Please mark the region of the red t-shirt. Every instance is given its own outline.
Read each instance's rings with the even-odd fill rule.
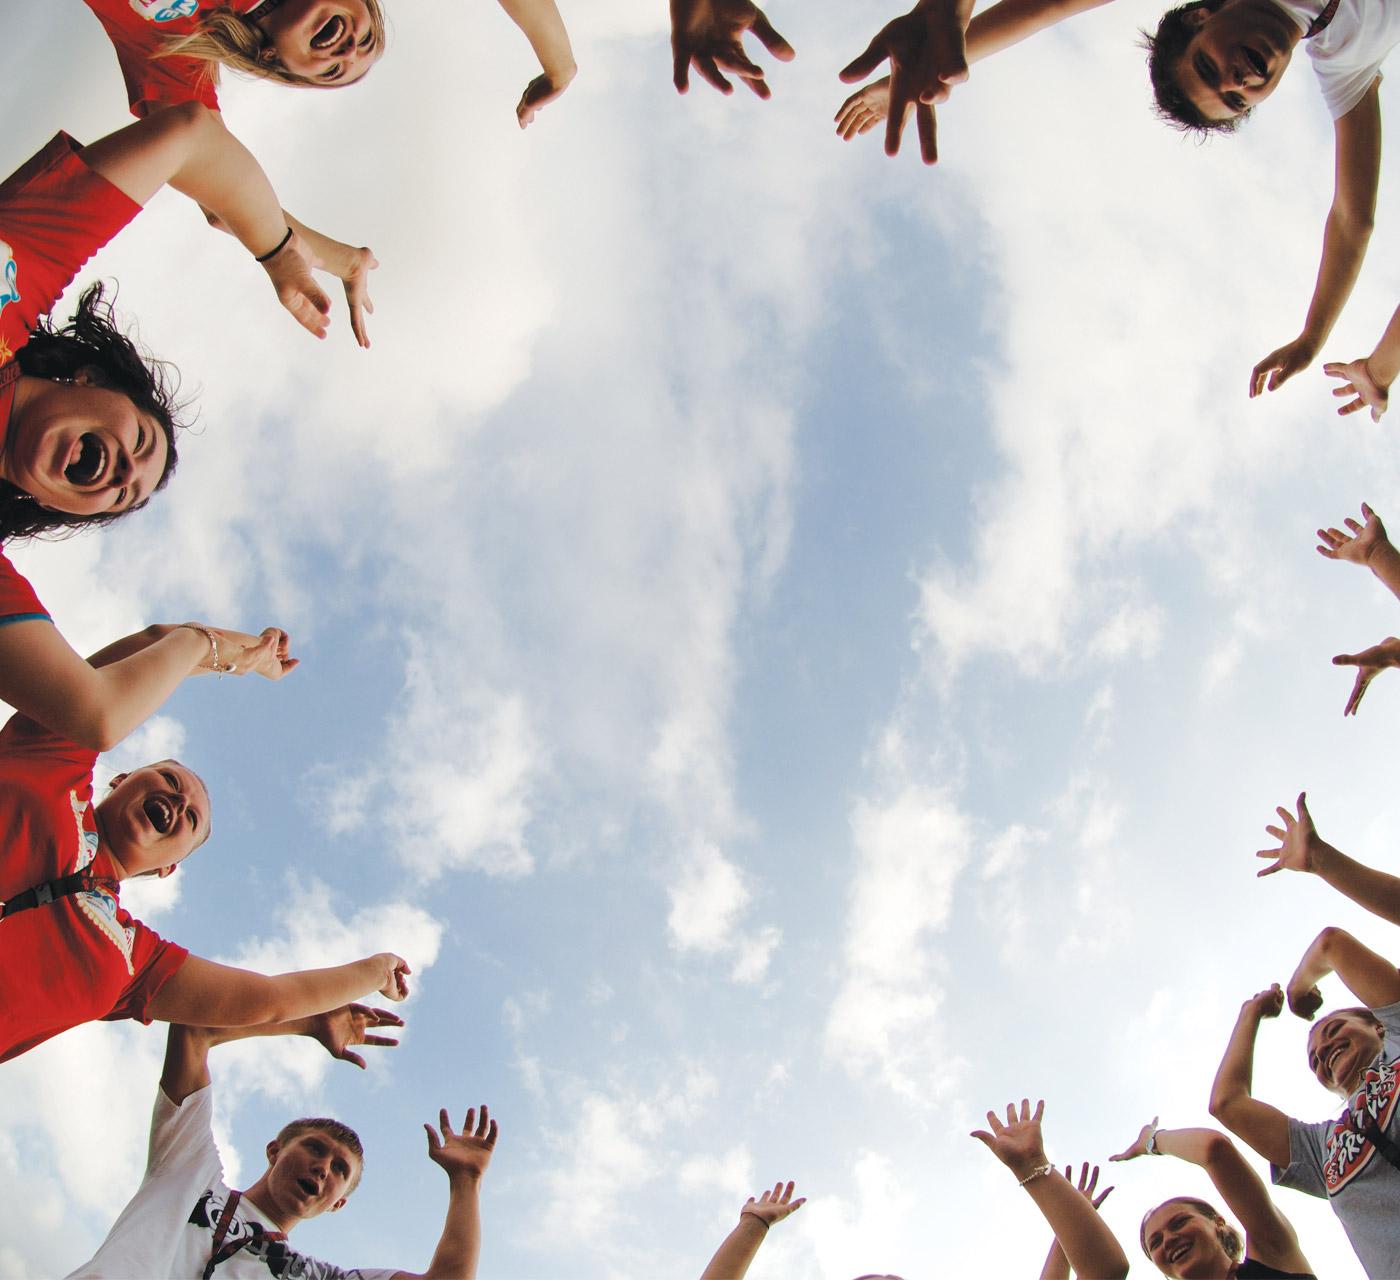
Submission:
[[[26,344],[39,317],[47,313],[86,261],[138,213],[141,207],[82,161],[79,144],[62,132],[0,185],[0,448],[7,432],[19,367],[14,354]]]
[[[114,45],[127,89],[132,114],[143,117],[160,108],[196,100],[217,111],[218,105],[211,65],[200,59],[184,57],[156,57],[168,38],[186,36],[197,30],[204,16],[217,7],[227,7],[242,15],[258,7],[264,0],[86,0]]]
[[[40,883],[91,866],[95,876],[110,878],[110,886],[79,892],[0,920],[0,1062],[15,1057],[56,1034],[89,1020],[134,1018],[150,1022],[149,1003],[189,955],[185,948],[165,941],[119,907],[115,865],[99,846],[91,801],[95,753],[63,739],[18,714],[0,730],[0,900]]]
[[[10,623],[36,619],[51,620],[27,579],[16,569],[6,555],[0,550],[0,627]]]

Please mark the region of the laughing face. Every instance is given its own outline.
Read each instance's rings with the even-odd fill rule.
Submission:
[[[165,876],[206,839],[209,832],[210,802],[202,780],[190,769],[176,761],[168,760],[116,777],[108,795],[96,807],[97,826],[104,848],[127,877],[149,872]]]
[[[345,86],[361,78],[382,53],[379,25],[373,19],[365,0],[288,0],[260,19],[258,23],[282,68],[313,82],[330,87]]]
[[[1326,1016],[1310,1030],[1308,1042],[1308,1065],[1320,1083],[1333,1092],[1348,1097],[1360,1084],[1365,1071],[1385,1047],[1383,1034],[1376,1025],[1353,1013],[1345,1012]]]
[[[1143,1222],[1142,1241],[1150,1259],[1162,1274],[1182,1280],[1211,1277],[1217,1279],[1229,1274],[1234,1261],[1224,1247],[1219,1234],[1221,1219],[1210,1217],[1194,1206],[1181,1201],[1169,1201],[1152,1211]]]
[[[47,509],[83,516],[121,513],[145,501],[164,475],[168,457],[168,441],[164,430],[150,414],[141,412],[127,395],[94,384],[84,372],[69,382],[23,376],[17,385],[9,426],[0,455],[0,475]]]
[[[361,1164],[360,1157],[335,1138],[320,1130],[310,1130],[280,1143],[273,1141],[267,1148],[269,1167],[248,1194],[284,1231],[301,1221],[340,1209],[353,1189]]]
[[[1180,59],[1176,73],[1179,86],[1204,117],[1213,121],[1238,117],[1271,94],[1288,65],[1301,33],[1293,19],[1269,0],[1228,0],[1213,10],[1204,7],[1190,11],[1184,18],[1195,30]]]

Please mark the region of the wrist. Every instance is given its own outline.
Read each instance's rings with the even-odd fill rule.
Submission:
[[[1380,389],[1388,390],[1400,370],[1400,364],[1394,356],[1388,356],[1380,347],[1363,360],[1367,372]]]
[[[761,1233],[766,1235],[771,1224],[752,1210],[748,1208],[741,1210],[739,1217],[739,1226],[743,1226],[747,1223],[761,1229]]]
[[[561,89],[570,84],[577,74],[577,64],[571,59],[566,62],[550,62],[542,63],[542,70],[554,86]]]
[[[1017,1177],[1019,1187],[1026,1188],[1040,1179],[1053,1175],[1055,1167],[1042,1157],[1041,1161],[1023,1168],[1012,1167],[1012,1171]]]

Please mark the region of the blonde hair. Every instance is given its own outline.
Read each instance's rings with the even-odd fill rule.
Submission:
[[[221,66],[247,75],[298,87],[334,88],[340,86],[288,71],[278,60],[274,49],[256,23],[225,4],[204,16],[196,30],[188,35],[170,37],[157,57],[188,57],[204,62],[202,76],[209,83],[217,83]],[[384,48],[387,32],[379,0],[364,0],[377,48]]]

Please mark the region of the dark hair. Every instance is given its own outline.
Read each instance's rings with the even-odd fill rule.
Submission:
[[[1169,10],[1162,16],[1155,34],[1142,29],[1140,45],[1147,50],[1149,74],[1155,99],[1155,114],[1165,123],[1202,141],[1212,134],[1233,133],[1250,113],[1249,109],[1231,117],[1216,119],[1204,116],[1182,89],[1177,79],[1177,68],[1196,29],[1185,19],[1188,13],[1204,8],[1213,13],[1224,0],[1193,0]]]
[[[1244,1243],[1237,1229],[1230,1225],[1210,1203],[1193,1197],[1181,1196],[1163,1202],[1144,1215],[1140,1229],[1140,1245],[1145,1255],[1150,1256],[1147,1246],[1145,1229],[1147,1220],[1154,1213],[1169,1204],[1182,1204],[1194,1209],[1213,1221],[1220,1244],[1232,1261],[1238,1262],[1243,1258]]]
[[[178,418],[185,406],[177,400],[178,374],[170,364],[152,358],[119,329],[102,283],[94,283],[80,295],[77,311],[67,323],[58,327],[42,317],[24,346],[14,356],[23,375],[53,380],[71,378],[83,372],[97,385],[127,396],[139,410],[154,418],[164,433],[168,447],[164,471],[151,492],[164,488],[177,465],[176,431],[186,425]],[[145,501],[121,511],[84,515],[46,510],[15,486],[0,479],[0,542],[56,530],[108,524],[145,505]]]
[[[364,1149],[358,1134],[347,1125],[333,1118],[319,1117],[308,1117],[291,1121],[280,1130],[276,1137],[277,1144],[282,1145],[308,1132],[321,1132],[348,1148],[358,1159],[359,1167],[351,1176],[347,1190],[347,1195],[355,1189],[363,1173],[364,1161]]]

